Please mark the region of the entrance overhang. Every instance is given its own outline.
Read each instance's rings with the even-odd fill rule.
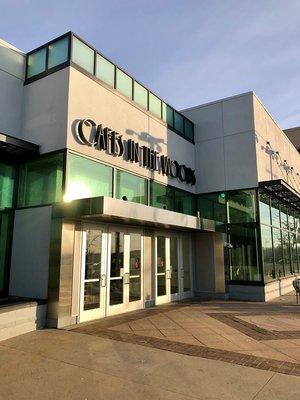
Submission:
[[[201,219],[195,216],[188,215],[181,213],[140,204],[132,202],[103,196],[103,197],[75,200],[68,202],[57,203],[53,207],[52,214],[53,218],[77,218],[85,220],[90,220],[114,222],[157,227],[170,228],[188,230],[196,230],[215,231],[213,221]]]
[[[274,180],[270,181],[259,182],[259,187],[268,193],[273,195],[274,196],[279,200],[287,203],[299,209],[300,211],[300,193],[283,180]]]
[[[17,138],[1,133],[0,134],[0,154],[7,156],[18,156],[18,158],[24,158],[39,154],[39,146],[35,144]]]

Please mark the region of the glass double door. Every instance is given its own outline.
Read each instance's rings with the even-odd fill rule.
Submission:
[[[80,322],[81,322],[119,313],[135,310],[143,307],[142,291],[143,273],[143,263],[142,232],[137,230],[120,227],[111,227],[96,225],[84,225],[82,233],[81,267],[80,304]]]
[[[155,236],[155,264],[156,278],[156,304],[161,304],[190,297],[192,297],[191,277],[192,257],[192,251],[191,238],[187,235],[162,235],[164,234]]]

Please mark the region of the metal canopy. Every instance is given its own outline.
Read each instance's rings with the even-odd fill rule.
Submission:
[[[260,188],[264,189],[267,193],[271,194],[276,197],[281,201],[288,203],[288,204],[297,208],[300,210],[300,193],[293,188],[287,183],[284,181],[279,179],[279,180],[268,181],[260,182],[259,185]]]
[[[1,154],[3,154],[7,156],[18,157],[26,157],[39,154],[39,146],[23,140],[15,138],[11,136],[4,134],[0,133],[0,150]]]

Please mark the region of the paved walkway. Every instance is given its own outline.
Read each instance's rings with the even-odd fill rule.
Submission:
[[[286,296],[272,303],[219,302],[188,302],[169,305],[104,319],[63,330],[42,330],[18,337],[0,343],[0,399],[120,399],[201,399],[260,400],[269,399],[300,400],[300,306],[296,306],[293,296]]]

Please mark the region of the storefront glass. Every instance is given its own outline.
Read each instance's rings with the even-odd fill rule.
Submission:
[[[11,208],[13,204],[13,199],[15,180],[16,174],[15,167],[11,165],[2,163],[0,163],[0,210],[2,209]]]
[[[64,195],[65,200],[71,200],[83,198],[89,198],[103,196],[112,197],[113,191],[112,183],[113,181],[113,168],[102,164],[73,154],[69,154],[67,164],[67,168],[68,172],[67,177],[67,190],[65,196]]]
[[[226,197],[228,208],[228,223],[248,223],[256,221],[256,214],[255,191],[253,190],[235,192],[231,193],[227,193]]]
[[[138,203],[147,205],[148,200],[147,191],[147,180],[145,179],[123,171],[117,170],[116,173],[116,198],[130,201]]]
[[[36,160],[27,162],[21,166],[20,175],[18,206],[21,207],[27,207],[54,203],[62,200],[63,165],[63,161],[64,157],[63,153],[56,153],[45,156],[43,156]]]
[[[8,210],[0,212],[0,294],[7,291],[7,282],[9,267],[9,259],[11,244],[11,237],[13,225],[13,212]]]

